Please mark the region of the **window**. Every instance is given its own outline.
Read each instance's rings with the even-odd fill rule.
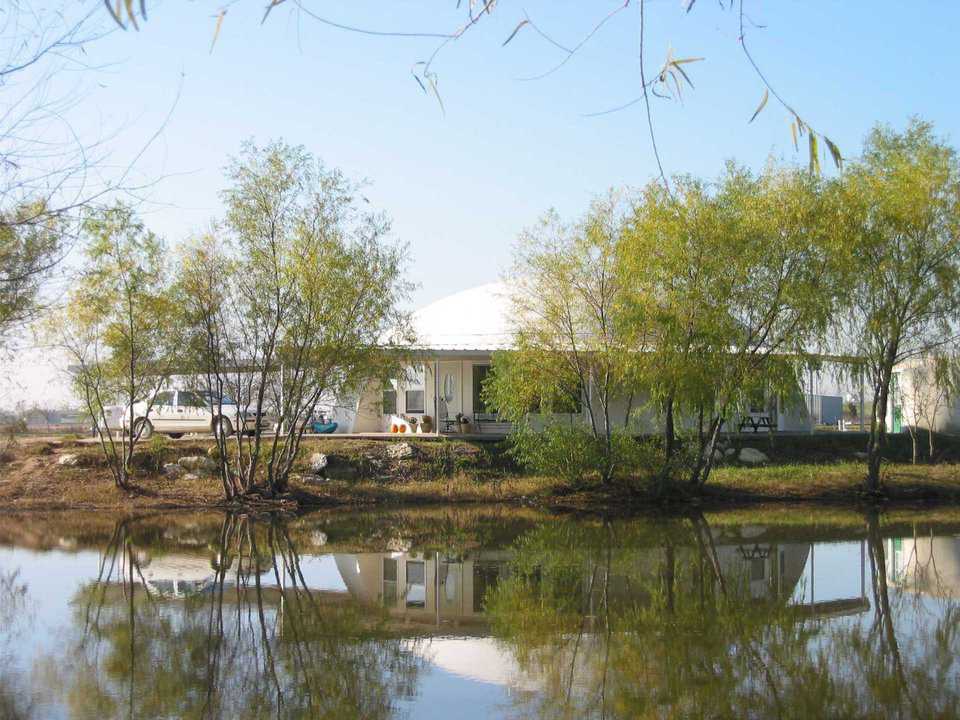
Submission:
[[[488,406],[484,401],[482,395],[482,386],[491,370],[491,366],[487,365],[473,365],[472,370],[473,386],[472,390],[473,400],[473,412],[476,414],[496,414],[496,409]]]
[[[425,570],[425,563],[421,561],[406,563],[406,606],[409,607],[421,608],[425,607],[426,595]]]
[[[398,564],[396,559],[390,558],[383,558],[383,604],[389,606],[396,604],[397,594],[397,574]]]
[[[187,391],[181,391],[178,395],[178,405],[184,407],[201,407],[199,408],[207,407],[205,401],[195,393]]]
[[[383,414],[393,415],[397,413],[397,394],[395,389],[385,389],[382,394],[382,410]]]
[[[155,397],[154,402],[154,406],[172,406],[173,404],[174,393],[170,391],[159,392]]]
[[[405,393],[405,412],[410,413],[424,413],[424,390],[407,390]]]
[[[473,608],[474,612],[480,612],[486,609],[485,602],[489,592],[496,587],[500,578],[500,566],[494,563],[488,563],[475,562],[473,570]]]
[[[214,393],[207,391],[203,391],[198,394],[212,406],[221,405],[236,405],[235,401],[230,396],[224,395],[219,397]]]

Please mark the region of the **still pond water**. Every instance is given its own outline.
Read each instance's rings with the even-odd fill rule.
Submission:
[[[354,718],[917,717],[958,717],[960,693],[960,525],[933,525],[903,512],[896,517],[849,513],[841,525],[802,521],[796,514],[693,515],[673,518],[579,519],[545,516],[521,510],[463,508],[258,518],[204,514],[115,517],[102,513],[58,515],[0,514],[0,718]]]

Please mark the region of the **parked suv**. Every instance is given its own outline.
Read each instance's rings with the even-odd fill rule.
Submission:
[[[165,390],[157,393],[148,414],[146,401],[139,401],[133,405],[133,430],[143,438],[148,438],[155,432],[167,434],[175,439],[186,433],[211,433],[219,431],[226,435],[231,435],[239,429],[245,432],[255,431],[257,424],[257,414],[243,409],[241,413],[243,427],[238,428],[238,408],[232,399],[224,396],[219,403],[207,393],[184,390]],[[122,416],[125,431],[129,422],[130,412],[127,408]],[[260,420],[261,429],[269,429],[270,424],[261,413]]]

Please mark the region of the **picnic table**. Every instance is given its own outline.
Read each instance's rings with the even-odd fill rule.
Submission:
[[[777,429],[772,422],[770,415],[749,415],[740,420],[738,432],[742,432],[745,427],[749,426],[753,428],[753,432],[757,433],[762,427],[771,430]]]

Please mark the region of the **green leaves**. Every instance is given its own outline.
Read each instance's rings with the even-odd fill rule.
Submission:
[[[796,113],[791,110],[790,132],[795,151],[799,151],[798,137],[808,134],[808,168],[811,173],[817,174],[821,172],[819,141],[820,137],[824,140],[836,168],[841,169],[843,162],[842,155],[838,147],[830,138],[817,132],[802,120]],[[763,108],[764,102],[758,110]]]
[[[512,41],[512,40],[523,27],[529,24],[529,19],[524,19],[518,23],[518,24],[502,44],[502,47],[505,46]]]
[[[682,65],[704,61],[703,57],[673,58],[673,49],[669,47],[666,59],[656,77],[651,92],[661,97],[675,97],[682,100],[682,88],[684,84],[694,87],[692,81],[684,69]]]
[[[820,170],[820,166],[817,135],[811,131],[808,136],[809,154],[809,168],[811,173],[819,174]]]
[[[769,95],[769,91],[765,88],[761,101],[748,122],[748,124],[753,122],[766,105],[768,101]]]
[[[842,168],[843,159],[839,149],[827,136],[823,136],[835,165],[838,169]]]
[[[216,17],[216,22],[213,36],[210,48],[210,53],[212,53],[218,38],[224,18],[227,12],[226,7],[220,11]]]
[[[263,16],[261,20],[261,24],[265,23],[269,15],[274,8],[279,5],[286,1],[284,0],[272,0],[266,8]]]
[[[124,21],[124,15],[134,29],[139,30],[139,27],[136,16],[137,13],[134,7],[133,0],[116,0],[115,4],[111,4],[111,0],[104,0],[104,5],[114,22],[122,29],[126,29],[126,25]],[[140,13],[141,17],[145,20],[147,16],[146,11],[145,0],[141,0],[139,4]]]

